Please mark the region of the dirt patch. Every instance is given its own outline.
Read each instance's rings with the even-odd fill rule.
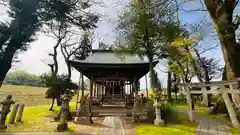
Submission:
[[[136,125],[132,123],[132,118],[122,118],[122,122],[124,130],[126,135],[136,135]]]

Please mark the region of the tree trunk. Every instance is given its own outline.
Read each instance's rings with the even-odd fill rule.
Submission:
[[[52,103],[50,109],[49,107],[49,111],[53,111],[54,101],[55,101],[55,97],[52,98]]]
[[[0,50],[1,50],[3,46],[8,40],[10,36],[11,35],[7,35],[3,36],[0,40]]]
[[[57,49],[61,42],[61,40],[59,39],[56,44],[53,48],[54,50],[53,57],[54,65],[54,69],[53,76],[56,77],[58,72],[58,66],[57,53]]]
[[[172,101],[171,92],[172,94],[172,74],[169,70],[168,73],[168,77],[167,86],[167,90],[168,102],[171,103]]]
[[[149,61],[149,65],[150,79],[150,87],[153,92],[155,92],[155,83],[154,74],[153,63],[150,57]]]
[[[61,106],[62,105],[61,100],[60,94],[59,96],[55,97],[57,102],[57,106]]]
[[[217,1],[211,0],[205,0],[205,4],[208,10],[215,25],[216,30],[221,44],[222,49],[226,67],[227,79],[229,80],[233,80],[239,77],[240,77],[240,62],[239,64],[240,58],[240,46],[237,44],[235,35],[236,36],[235,32],[239,24],[235,25],[232,21],[233,21],[233,13],[235,6],[236,2],[235,4],[234,2],[229,0],[219,3]],[[237,94],[233,95],[232,93],[233,101],[234,103],[239,110],[240,110],[240,96]]]
[[[0,46],[0,50],[1,50],[3,46],[9,39],[11,35],[11,30],[12,28],[8,26],[7,27],[5,24],[2,23],[1,25],[3,26],[3,27],[1,27],[1,31]],[[4,26],[3,25],[5,25],[5,26]]]
[[[67,65],[68,75],[68,76],[67,80],[70,85],[71,79],[71,75],[72,75],[70,63],[66,60],[65,61]]]
[[[10,69],[12,65],[12,61],[15,53],[17,50],[16,48],[12,47],[11,47],[10,43],[11,45],[11,40],[10,42],[7,48],[6,47],[4,54],[3,52],[3,57],[0,62],[0,89],[1,87],[3,82],[6,76],[6,75]]]
[[[205,83],[209,83],[210,81],[210,79],[208,69],[204,62],[202,60],[200,56],[200,54],[199,54],[197,49],[194,49],[198,58],[199,59],[201,68],[203,68],[204,73],[204,77]],[[208,95],[204,95],[202,96],[206,96],[208,97],[203,97],[203,99],[207,98],[207,103],[203,103],[209,107],[211,107],[212,103],[211,100],[212,102],[212,94],[206,94]],[[206,89],[209,90],[212,88],[208,86],[207,85]]]

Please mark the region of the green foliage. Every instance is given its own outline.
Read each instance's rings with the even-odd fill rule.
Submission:
[[[171,61],[169,67],[169,71],[173,72],[180,77],[184,78],[184,81],[189,82],[193,76],[198,74],[198,70],[199,70],[196,65],[195,58],[192,56],[191,51],[189,48],[191,46],[197,42],[200,39],[195,37],[191,38],[180,36],[179,37],[175,39],[169,47],[168,49],[169,57],[168,59]]]
[[[151,82],[154,84],[151,84],[153,87],[154,85],[157,90],[161,90],[162,86],[161,88],[161,83],[158,77],[158,73],[154,70],[153,71],[152,77],[150,73],[149,76],[149,77],[153,79],[152,80]],[[153,92],[157,92],[155,91],[154,90],[156,89],[154,89],[153,88]]]
[[[92,50],[92,44],[89,37],[90,36],[88,32],[86,31],[85,31],[82,39],[78,47],[79,49],[74,54],[74,59],[79,60],[83,60],[87,58]]]
[[[5,84],[18,85],[34,86],[41,86],[41,80],[39,76],[25,72],[26,71],[19,71],[15,72],[12,72],[8,73],[4,81]]]
[[[76,90],[78,89],[78,85],[77,85],[73,83],[72,82],[68,83],[68,75],[63,75],[65,74],[59,75],[58,74],[55,82],[52,82],[51,77],[50,75],[44,74],[42,78],[43,78],[43,79],[42,83],[43,81],[47,87],[51,87],[46,91],[46,98],[51,98],[55,97],[60,98],[60,97],[65,91],[65,90],[69,89],[72,90]]]
[[[229,128],[229,131],[234,135],[239,135],[240,134],[240,130],[236,128]]]
[[[198,59],[197,60],[198,65],[201,65],[201,61],[207,69],[207,71],[209,75],[209,80],[215,79],[219,78],[222,74],[224,69],[223,67],[219,65],[219,60],[217,60],[213,58],[201,57],[202,58]],[[204,79],[205,79],[204,76],[205,78],[204,69],[201,67],[199,67],[200,73],[203,78]]]
[[[8,71],[11,67],[11,64],[15,55],[18,50],[26,51],[28,48],[28,44],[36,39],[35,36],[40,29],[42,25],[53,25],[50,27],[54,29],[59,25],[65,28],[73,25],[85,29],[96,28],[96,23],[98,20],[98,15],[93,14],[89,14],[85,11],[82,10],[88,8],[92,5],[87,1],[63,0],[62,1],[42,0],[10,0],[6,2],[8,6],[8,14],[11,18],[10,22],[0,24],[0,58],[0,83],[4,78]]]
[[[51,75],[50,75],[46,73],[45,73],[40,76],[41,82],[41,86],[44,87],[50,87],[51,85]]]
[[[165,125],[170,123],[173,122],[177,122],[178,118],[178,112],[174,110],[172,106],[170,105],[172,104],[164,103],[162,104],[161,105],[161,109],[160,107],[161,111],[161,116],[164,121],[164,123]]]

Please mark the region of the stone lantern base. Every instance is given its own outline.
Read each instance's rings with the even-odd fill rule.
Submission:
[[[154,125],[159,126],[164,125],[164,121],[162,120],[154,120]]]

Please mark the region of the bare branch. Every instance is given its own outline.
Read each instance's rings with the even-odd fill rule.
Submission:
[[[240,0],[238,0],[235,2],[234,9],[235,9],[238,4],[239,4]]]
[[[67,54],[68,56],[67,52],[68,51],[64,52],[64,49],[67,49],[62,46],[60,48],[63,56],[66,61],[67,59]],[[66,54],[65,55],[65,53],[66,53]]]
[[[189,12],[194,12],[205,11],[205,12],[209,10],[205,9],[193,9],[189,10],[181,8],[180,11]]]
[[[51,53],[47,54],[50,56],[54,56],[55,55]]]
[[[234,29],[237,30],[240,24],[240,16],[236,16],[236,17],[233,23],[234,23]]]
[[[217,49],[219,46],[219,44],[218,44],[214,46],[204,50],[205,51],[203,51],[198,54],[202,54],[208,51],[213,49]]]

